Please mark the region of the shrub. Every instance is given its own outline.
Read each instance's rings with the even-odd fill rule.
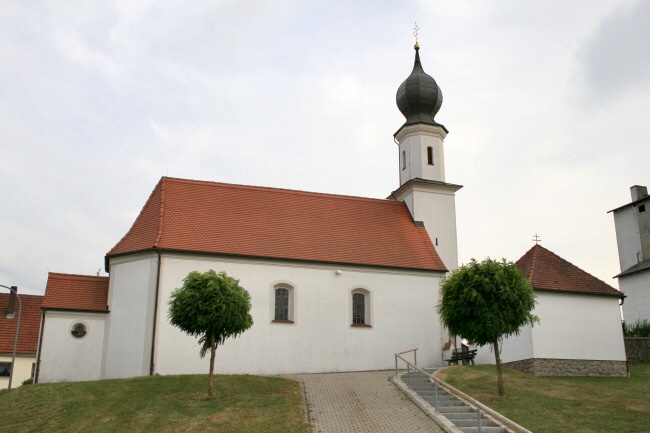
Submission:
[[[29,378],[25,380],[22,383],[22,385],[29,385],[33,384],[33,378]]]
[[[639,319],[633,324],[629,325],[626,323],[624,323],[624,337],[650,337],[650,321],[647,319]]]

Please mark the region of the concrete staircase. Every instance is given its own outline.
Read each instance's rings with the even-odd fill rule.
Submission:
[[[422,373],[411,371],[409,376],[405,373],[401,375],[402,382],[429,404],[440,414],[448,420],[463,433],[504,433],[511,431],[499,425],[454,395],[448,392],[443,388],[434,384]]]

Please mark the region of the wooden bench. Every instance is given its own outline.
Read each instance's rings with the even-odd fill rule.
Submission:
[[[461,361],[462,365],[466,365],[470,364],[475,366],[474,359],[477,353],[477,349],[469,350],[464,348],[463,350],[459,351],[456,349],[452,352],[452,356],[448,359],[444,359],[449,365],[453,364],[458,366],[458,362]]]

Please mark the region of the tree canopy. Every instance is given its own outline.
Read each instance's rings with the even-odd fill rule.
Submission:
[[[452,334],[461,336],[480,346],[493,344],[499,378],[499,395],[503,395],[503,389],[499,351],[499,342],[505,337],[519,334],[521,327],[528,324],[532,325],[540,320],[532,312],[535,305],[535,295],[532,287],[515,264],[504,259],[498,261],[488,258],[479,263],[475,259],[453,271],[443,283],[441,289],[441,298],[438,308],[443,323]]]
[[[229,276],[224,272],[216,273],[213,269],[203,273],[194,270],[188,274],[183,281],[183,286],[174,290],[170,297],[168,317],[172,324],[191,336],[198,337],[201,345],[200,356],[204,357],[209,350],[211,352],[208,390],[209,398],[212,399],[212,386],[215,354],[218,345],[223,345],[226,339],[238,336],[252,326],[253,320],[249,312],[251,307],[250,296],[246,290],[239,286],[239,281]]]

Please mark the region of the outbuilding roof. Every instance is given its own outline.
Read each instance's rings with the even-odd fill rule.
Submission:
[[[107,312],[107,301],[109,281],[109,277],[58,273],[50,272],[48,276],[44,300],[42,305],[44,309],[88,311]]]
[[[43,300],[43,296],[22,294],[18,293],[22,307],[20,314],[20,326],[16,353],[20,355],[35,355],[37,350],[38,339],[40,327],[41,313],[41,307]],[[0,354],[12,354],[14,345],[16,328],[19,314],[19,303],[16,299],[14,306],[14,318],[7,318],[7,311],[9,304],[10,294],[1,293],[0,296]]]
[[[537,243],[515,263],[529,281],[535,290],[543,290],[584,294],[623,297],[623,292],[615,289],[601,280],[586,272],[547,249]]]
[[[107,257],[154,249],[187,252],[345,264],[350,264],[436,271],[446,271],[446,267],[438,255],[424,228],[416,225],[404,203],[393,201],[280,189],[163,177],[156,186],[128,233],[107,253]]]

